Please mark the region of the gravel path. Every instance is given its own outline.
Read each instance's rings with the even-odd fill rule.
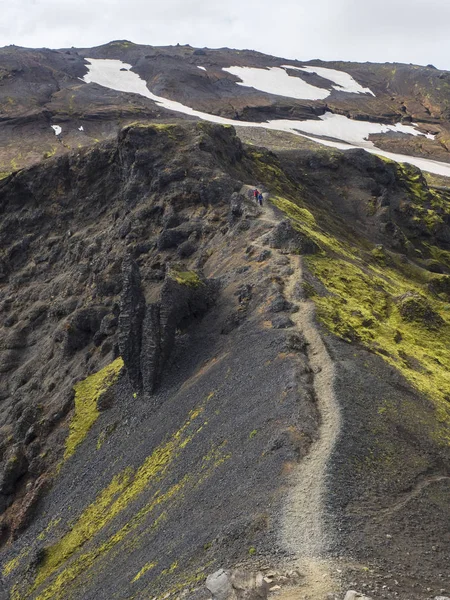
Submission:
[[[312,374],[313,388],[321,421],[318,439],[312,444],[308,454],[299,464],[292,475],[291,488],[286,500],[282,516],[280,537],[282,545],[294,558],[296,564],[304,576],[304,581],[301,589],[303,598],[307,599],[321,600],[327,598],[330,591],[339,587],[335,561],[326,556],[336,534],[330,527],[329,521],[325,519],[325,501],[327,489],[328,464],[341,430],[341,413],[334,391],[335,368],[326,348],[315,320],[315,304],[311,301],[299,301],[295,292],[297,284],[301,283],[303,270],[302,260],[300,256],[289,256],[293,274],[285,281],[284,294],[288,301],[299,306],[299,311],[290,315],[297,329],[304,337],[308,345],[307,355]],[[280,219],[268,201],[268,194],[264,194],[264,202],[259,219],[274,225],[278,223]],[[243,186],[240,194],[249,195],[250,186]],[[280,596],[280,600],[290,600],[290,590],[285,598]]]
[[[341,418],[339,406],[335,396],[333,387],[335,375],[334,365],[323,342],[318,328],[315,322],[315,307],[312,301],[302,301],[299,306],[299,311],[290,316],[308,343],[308,358],[313,374],[313,386],[321,421],[319,437],[312,445],[308,454],[299,465],[295,476],[295,483],[288,499],[283,517],[283,540],[286,547],[295,555],[320,558],[325,555],[334,534],[325,528],[324,516],[325,512],[325,497],[327,486],[327,467],[341,428]],[[300,257],[292,257],[291,262],[294,272],[285,288],[285,296],[288,301],[296,303],[294,290],[296,283],[302,280],[302,263]]]
[[[282,542],[284,547],[296,557],[324,558],[335,534],[325,527],[325,497],[327,489],[327,475],[328,463],[341,430],[341,418],[340,409],[334,393],[335,368],[321,337],[319,329],[315,321],[315,304],[311,301],[298,301],[295,294],[295,286],[302,281],[303,264],[300,256],[289,256],[293,273],[286,282],[284,292],[286,299],[292,303],[299,305],[299,310],[290,316],[299,332],[303,335],[308,345],[308,361],[313,374],[313,386],[321,421],[318,439],[313,443],[307,456],[302,460],[293,476],[294,484],[287,499],[282,521]],[[268,200],[268,194],[264,194],[264,203],[260,220],[274,224],[280,221]],[[241,194],[248,195],[252,188],[246,185],[241,189]]]

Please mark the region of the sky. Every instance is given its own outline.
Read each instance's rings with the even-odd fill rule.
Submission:
[[[160,45],[189,44],[196,47],[227,47],[240,49],[247,48],[290,59],[307,60],[314,59],[412,63],[425,65],[432,64],[441,69],[450,69],[450,38],[448,34],[450,18],[450,0],[319,0],[178,0],[0,0],[0,46],[14,44],[19,46],[57,48],[68,47],[93,47],[113,40],[126,39],[139,44]]]

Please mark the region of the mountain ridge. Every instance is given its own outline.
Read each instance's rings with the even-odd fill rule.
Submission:
[[[97,102],[100,141],[47,157],[0,180],[0,371],[0,445],[1,575],[6,597],[20,599],[211,597],[207,576],[226,568],[240,593],[266,597],[340,598],[353,586],[374,598],[424,599],[448,593],[449,388],[450,213],[448,179],[423,174],[419,169],[355,149],[340,151],[288,133],[197,121],[173,113],[149,100],[82,83],[79,88]],[[119,128],[110,111],[123,110],[125,100],[160,113],[156,121],[144,120]],[[247,102],[251,95],[230,79],[230,87]],[[262,207],[251,197],[255,186],[264,193]],[[78,131],[79,121],[73,115],[66,121]],[[264,574],[270,581],[255,589]]]

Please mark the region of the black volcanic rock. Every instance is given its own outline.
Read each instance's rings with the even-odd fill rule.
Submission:
[[[124,362],[133,389],[137,391],[142,388],[142,379],[140,365],[140,359],[142,343],[142,329],[145,313],[145,300],[141,284],[141,280],[138,266],[134,261],[128,258],[124,260],[123,271],[123,278],[124,280],[120,306],[119,323],[119,333],[118,340],[120,352]]]

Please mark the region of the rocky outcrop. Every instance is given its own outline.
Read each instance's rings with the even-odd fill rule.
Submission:
[[[440,315],[434,310],[426,298],[415,292],[408,292],[397,299],[398,308],[403,320],[407,322],[415,322],[421,324],[429,329],[435,329],[444,325],[444,321]]]
[[[318,245],[312,240],[304,234],[299,232],[294,228],[289,220],[283,220],[273,228],[273,230],[268,237],[268,242],[271,248],[284,250],[301,254],[316,254],[319,250]]]
[[[174,347],[177,329],[184,329],[194,320],[202,317],[214,301],[217,290],[216,282],[205,280],[192,271],[171,271],[167,276],[161,290],[159,302],[146,305],[142,289],[139,269],[135,261],[128,259],[124,265],[124,282],[119,319],[119,348],[133,389],[151,395],[159,383],[163,369],[171,354]]]
[[[0,478],[0,494],[4,495],[8,495],[13,493],[17,482],[21,476],[27,472],[28,462],[24,452],[20,445],[12,447],[7,456]]]
[[[144,392],[151,394],[159,383],[162,371],[174,348],[177,328],[183,330],[194,320],[202,317],[215,301],[217,286],[215,282],[202,279],[193,272],[171,272],[167,277],[161,291],[160,302],[147,306],[143,330],[143,343],[141,357],[141,366]]]
[[[241,571],[229,571],[221,569],[208,576],[206,580],[206,588],[212,593],[212,600],[263,600],[267,597],[267,593],[269,586],[261,572],[253,573]]]
[[[141,279],[138,266],[131,258],[127,258],[124,262],[123,269],[123,288],[120,305],[119,326],[119,348],[127,371],[131,386],[136,390],[142,389],[142,378],[140,366],[140,362],[142,338],[142,326],[145,314],[145,300],[141,284]]]

